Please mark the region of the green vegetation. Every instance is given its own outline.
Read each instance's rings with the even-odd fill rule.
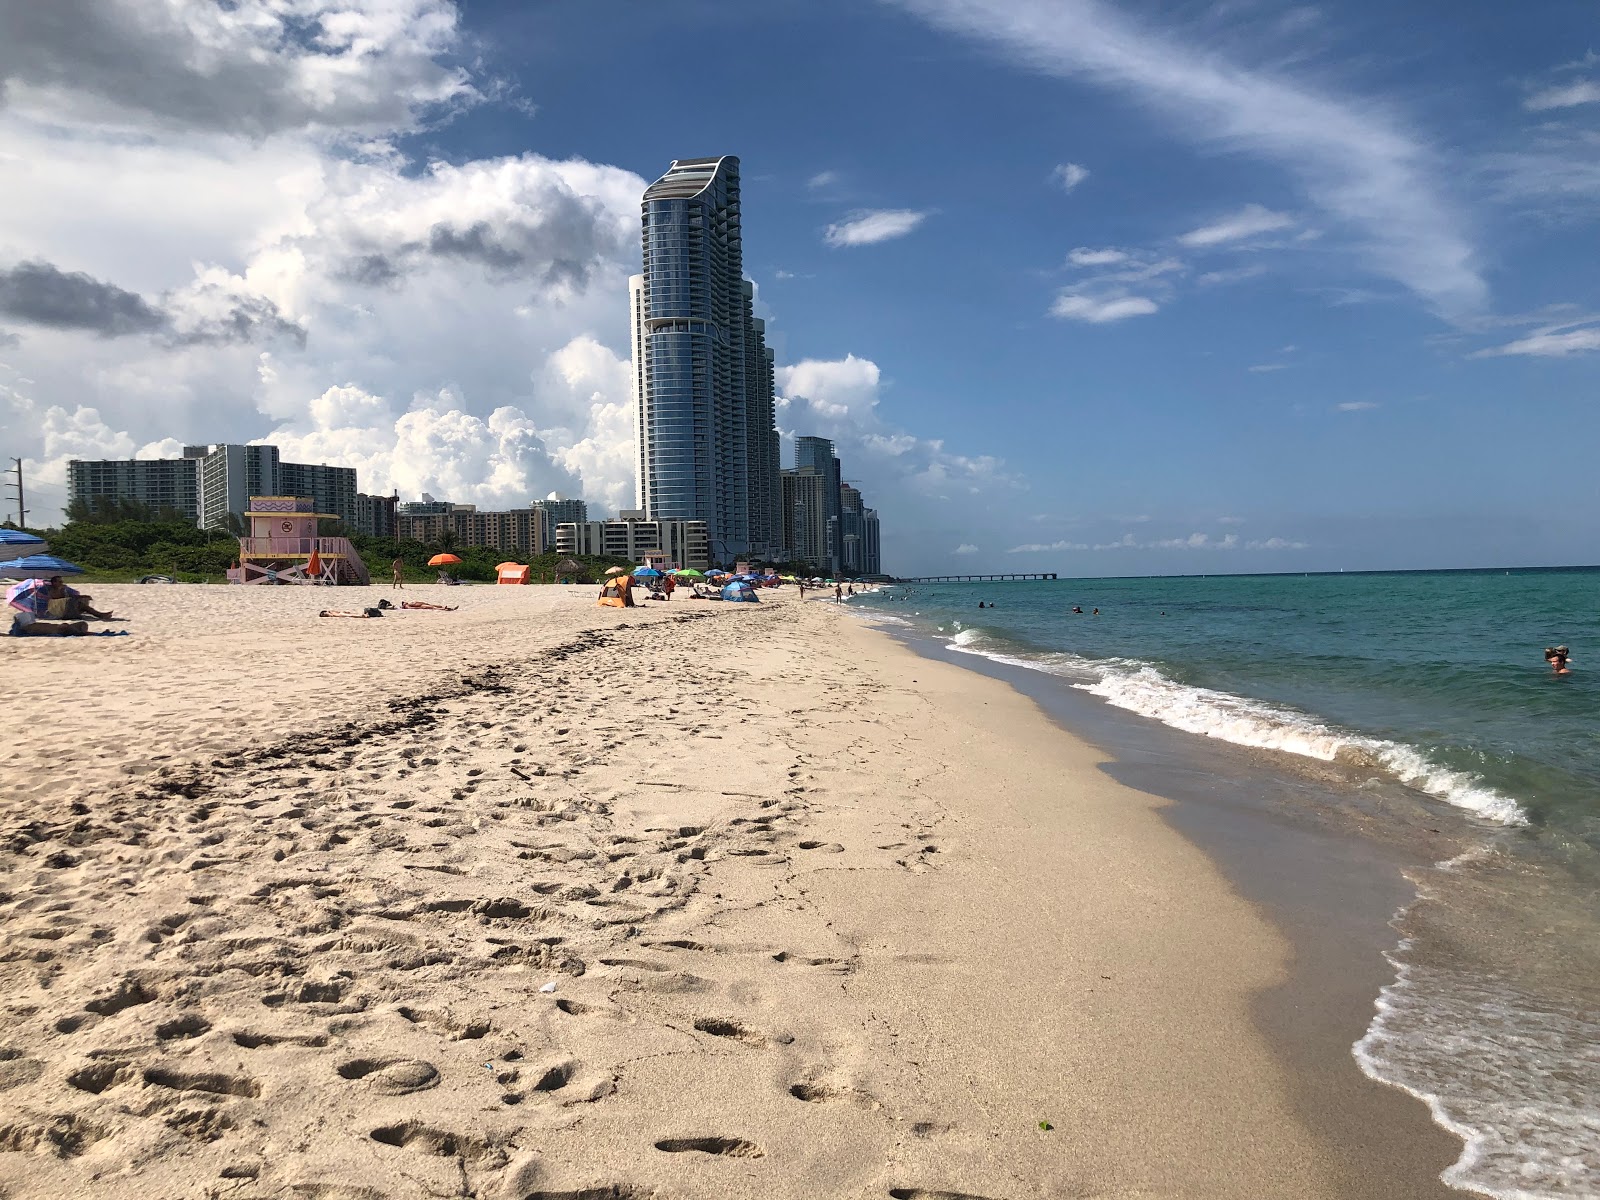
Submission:
[[[153,514],[136,505],[110,505],[85,515],[85,520],[69,520],[62,528],[29,530],[50,542],[50,552],[85,569],[84,581],[132,582],[147,574],[165,574],[183,582],[222,582],[238,557],[238,539],[223,530],[203,530],[175,514]],[[556,582],[558,564],[570,561],[553,553],[528,558],[520,552],[492,548],[449,546],[358,535],[330,520],[318,531],[325,537],[347,536],[364,559],[374,583],[388,583],[391,563],[396,557],[404,561],[403,578],[408,582],[434,582],[439,570],[426,564],[433,555],[449,551],[463,560],[448,570],[457,579],[492,583],[497,577],[496,565],[504,560],[530,564],[534,582]],[[560,578],[586,583],[599,581],[609,567],[635,565],[620,559],[579,555],[577,571],[562,571]]]

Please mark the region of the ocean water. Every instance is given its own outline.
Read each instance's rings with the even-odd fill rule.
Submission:
[[[889,588],[853,601],[860,613],[944,639],[950,648],[1037,670],[1131,713],[1200,736],[1346,767],[1353,791],[1364,784],[1402,789],[1456,819],[1473,850],[1414,876],[1419,899],[1396,915],[1395,981],[1377,998],[1371,1027],[1352,1052],[1367,1074],[1415,1093],[1467,1146],[1446,1181],[1475,1193],[1503,1197],[1600,1196],[1600,569],[1151,578],[925,585]],[[1554,677],[1541,652],[1557,643],[1572,647],[1572,675]]]

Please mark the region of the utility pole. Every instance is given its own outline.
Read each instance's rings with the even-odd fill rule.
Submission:
[[[15,483],[6,483],[7,490],[14,490],[18,516],[18,527],[23,528],[26,524],[27,509],[25,507],[22,458],[13,458],[14,467],[6,469],[5,474],[15,474],[16,479]]]

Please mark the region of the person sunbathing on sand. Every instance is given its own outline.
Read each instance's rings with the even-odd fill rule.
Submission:
[[[88,623],[81,620],[69,622],[42,620],[30,613],[18,612],[13,615],[13,622],[10,632],[12,636],[83,636],[89,633]]]
[[[374,608],[368,608],[361,611],[322,610],[318,613],[318,617],[334,617],[356,619],[369,619],[383,616],[381,610]]]
[[[459,606],[448,606],[422,601],[402,601],[400,609],[438,611],[451,612],[456,611]]]

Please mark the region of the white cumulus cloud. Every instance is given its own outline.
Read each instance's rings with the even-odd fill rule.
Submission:
[[[904,236],[914,231],[929,215],[923,211],[904,209],[862,211],[851,214],[846,220],[828,226],[824,233],[824,240],[830,247],[847,247],[874,244]]]
[[[1159,311],[1159,305],[1150,298],[1142,296],[1121,296],[1102,298],[1064,293],[1057,297],[1050,309],[1051,316],[1097,324],[1109,323],[1137,316],[1154,314]]]
[[[963,543],[955,548],[952,553],[959,555],[971,555],[979,552],[979,547],[971,543]]]
[[[1090,170],[1076,163],[1068,162],[1056,166],[1052,172],[1051,178],[1064,192],[1071,193],[1090,176]]]

